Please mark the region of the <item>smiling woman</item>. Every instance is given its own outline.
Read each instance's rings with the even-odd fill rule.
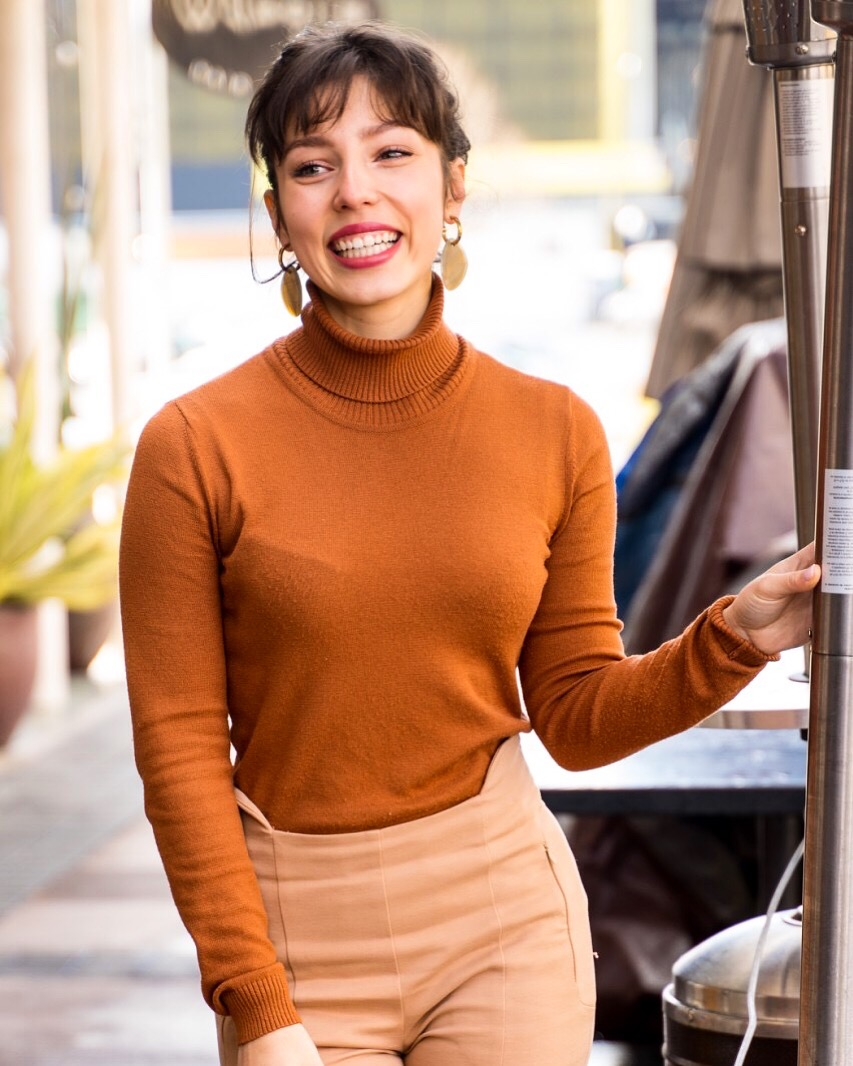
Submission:
[[[340,113],[315,127],[313,132],[302,136],[292,127],[275,168],[275,188],[265,193],[265,203],[279,240],[323,292],[326,308],[338,324],[359,336],[393,338],[410,335],[422,319],[431,291],[431,266],[439,247],[443,225],[458,214],[464,195],[464,160],[443,161],[440,148],[417,130],[381,115],[374,89],[363,74],[353,80]]]
[[[286,301],[295,308],[296,262],[310,280],[301,327],[232,371],[167,405],[147,426],[140,440],[125,505],[121,567],[123,625],[136,754],[150,816],[178,908],[197,945],[204,993],[216,1013],[222,1066],[584,1066],[593,1033],[595,982],[585,895],[564,836],[544,805],[520,755],[519,734],[534,728],[555,760],[572,769],[601,765],[694,724],[735,695],[778,650],[805,642],[817,570],[808,549],[702,613],[681,637],[642,657],[625,658],[613,595],[614,488],[607,445],[594,412],[568,388],[513,372],[450,331],[443,321],[443,284],[432,268],[443,236],[448,277],[458,283],[466,140],[443,72],[425,44],[373,24],[306,31],[284,47],[252,102],[247,123],[249,147],[270,180],[265,200],[286,267]]]
[[[410,334],[422,318],[430,293],[431,266],[439,247],[444,224],[458,217],[464,195],[464,169],[470,145],[459,121],[457,101],[435,59],[419,43],[373,29],[360,37],[358,52],[318,30],[307,30],[285,49],[253,101],[247,120],[247,138],[255,161],[265,169],[271,185],[264,199],[281,245],[324,292],[328,310],[339,324],[359,335],[390,339]]]

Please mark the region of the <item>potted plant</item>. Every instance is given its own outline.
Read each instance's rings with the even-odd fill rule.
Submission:
[[[28,704],[35,676],[36,650],[35,606],[46,598],[59,598],[72,610],[91,610],[116,596],[118,521],[103,525],[91,520],[93,494],[102,486],[122,480],[129,447],[118,438],[77,450],[60,448],[52,462],[40,465],[32,457],[32,440],[35,415],[34,375],[30,364],[18,379],[16,416],[0,424],[0,745],[5,743]]]

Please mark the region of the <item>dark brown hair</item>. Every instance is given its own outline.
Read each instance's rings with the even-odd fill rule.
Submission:
[[[251,158],[264,170],[277,199],[276,167],[283,157],[286,136],[293,133],[304,135],[322,123],[336,121],[345,109],[352,80],[363,75],[373,89],[374,104],[381,119],[412,128],[441,149],[446,176],[453,159],[467,160],[470,143],[460,124],[458,102],[443,66],[430,48],[413,37],[373,22],[353,27],[327,26],[306,28],[289,42],[265,75],[249,106],[245,131]]]

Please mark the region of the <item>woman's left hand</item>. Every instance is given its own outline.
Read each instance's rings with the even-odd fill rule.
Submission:
[[[766,654],[774,655],[786,649],[804,645],[810,640],[812,620],[812,594],[820,578],[820,568],[814,561],[814,544],[812,543],[776,564],[767,571],[747,584],[738,594],[733,602],[724,609],[723,616],[729,627]]]

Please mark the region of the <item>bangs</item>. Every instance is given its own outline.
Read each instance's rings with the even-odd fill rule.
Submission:
[[[455,112],[456,101],[441,72],[436,69],[434,57],[417,42],[401,39],[392,41],[374,26],[325,38],[305,33],[284,50],[287,55],[286,76],[269,78],[256,95],[250,107],[246,128],[249,149],[256,162],[264,165],[271,185],[275,189],[275,167],[281,162],[287,142],[294,136],[305,136],[322,125],[336,122],[344,112],[354,80],[363,77],[369,86],[373,105],[380,120],[414,129],[426,139],[440,146],[448,159],[467,155],[468,143],[463,134],[455,155],[446,150],[457,145],[448,145],[447,117]]]
[[[353,82],[363,77],[369,86],[371,102],[378,118],[382,121],[412,128],[430,141],[440,144],[440,131],[435,120],[435,108],[429,108],[425,92],[412,91],[412,87],[405,85],[398,72],[391,77],[384,78],[374,69],[358,69],[362,64],[354,65],[355,69],[345,73],[338,68],[327,81],[318,83],[315,79],[305,93],[294,93],[295,99],[290,107],[287,134],[307,135],[321,126],[337,122],[346,108]],[[278,157],[279,162],[286,139],[282,136],[282,147]]]

